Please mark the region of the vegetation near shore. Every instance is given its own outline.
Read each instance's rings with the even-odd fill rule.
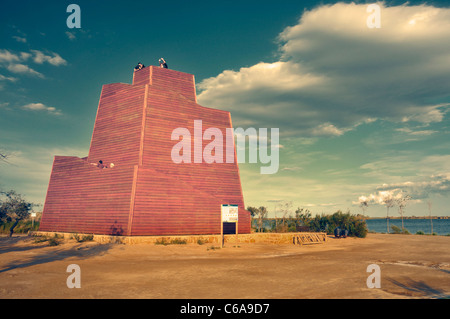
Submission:
[[[267,218],[267,207],[247,207],[247,210],[251,212],[252,216],[252,227],[257,232],[295,232],[300,231],[321,232],[325,232],[330,235],[334,234],[334,230],[338,227],[342,230],[347,230],[349,236],[364,238],[368,232],[368,228],[364,216],[359,214],[355,215],[348,212],[344,213],[340,210],[330,215],[325,214],[317,215],[313,217],[310,211],[299,207],[295,212],[295,215],[289,214],[289,207],[281,210],[283,217],[275,218]]]

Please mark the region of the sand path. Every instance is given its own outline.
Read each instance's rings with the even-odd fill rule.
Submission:
[[[305,246],[285,245],[241,244],[238,248],[229,243],[222,249],[211,249],[211,244],[170,245],[166,246],[147,244],[128,245],[118,244],[99,244],[95,242],[78,243],[72,240],[65,240],[63,244],[51,247],[45,243],[37,244],[28,236],[0,237],[0,298],[181,298],[224,299],[247,298],[260,299],[297,298],[450,298],[450,236],[395,235],[391,234],[369,234],[367,238],[330,239],[326,244]],[[66,282],[69,275],[66,271],[69,264],[78,264],[81,270],[81,289],[68,289]],[[371,274],[366,271],[369,264],[378,264],[381,270],[381,288],[367,289],[366,279]]]

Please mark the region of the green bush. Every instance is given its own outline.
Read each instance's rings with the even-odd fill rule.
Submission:
[[[43,236],[35,236],[34,239],[34,243],[39,243],[48,242],[48,245],[51,246],[56,246],[60,244],[61,243],[60,239],[63,239],[63,236],[55,234],[53,237]]]
[[[334,229],[337,227],[348,230],[348,236],[364,238],[367,236],[368,230],[367,225],[365,220],[362,216],[358,215],[353,215],[348,212],[343,214],[341,210],[331,215],[324,215],[316,216],[309,221],[308,225],[312,231],[319,232],[325,232],[330,235],[334,233]]]
[[[94,237],[94,235],[92,234],[88,235],[84,235],[82,236],[78,234],[73,234],[72,237],[74,239],[78,242],[92,241]]]
[[[175,238],[177,239],[172,239],[170,242],[170,244],[187,244],[187,241],[185,240],[181,240],[183,239]]]
[[[155,245],[167,245],[169,244],[166,240],[165,238],[162,238],[158,240],[155,242]]]
[[[49,238],[48,241],[49,246],[56,246],[60,244],[60,243],[57,238]]]
[[[200,245],[202,245],[208,242],[209,241],[204,239],[200,238],[197,240],[197,244]]]
[[[401,230],[398,226],[392,225],[391,226],[392,233],[397,234],[401,234],[402,231]]]
[[[416,235],[424,235],[426,234],[422,231],[420,230],[416,232]]]
[[[397,226],[393,225],[392,224],[391,229],[394,234],[410,234],[410,233],[407,229],[403,229],[403,230]]]

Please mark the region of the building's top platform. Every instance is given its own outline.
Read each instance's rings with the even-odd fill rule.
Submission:
[[[156,88],[163,89],[168,89],[178,93],[195,102],[197,101],[196,97],[195,80],[194,75],[182,72],[156,66],[150,66],[134,71],[132,85],[150,85]]]

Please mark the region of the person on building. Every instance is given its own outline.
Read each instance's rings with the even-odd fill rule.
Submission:
[[[140,70],[146,67],[144,66],[140,61],[134,69],[136,71]]]
[[[162,58],[160,58],[159,61],[160,68],[165,68],[167,69],[168,67],[166,61]]]
[[[101,169],[106,168],[107,168],[107,165],[102,163],[104,162],[101,160],[100,159],[97,165],[97,167]]]

